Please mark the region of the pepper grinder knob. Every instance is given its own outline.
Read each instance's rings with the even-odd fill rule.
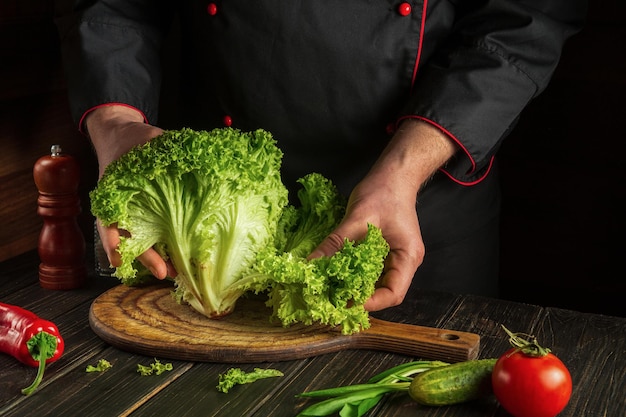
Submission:
[[[43,224],[38,243],[38,251],[41,262],[39,266],[39,281],[42,288],[57,290],[65,290],[79,288],[84,285],[87,274],[85,259],[86,244],[82,233],[78,225],[77,218],[81,211],[80,199],[78,195],[78,190],[80,179],[80,168],[75,159],[69,155],[63,153],[60,145],[52,145],[50,154],[39,158],[34,166],[33,171],[34,180],[39,192],[37,213],[43,218]]]

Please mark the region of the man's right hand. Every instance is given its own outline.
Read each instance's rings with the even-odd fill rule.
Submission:
[[[99,166],[99,179],[103,175],[105,168],[112,162],[116,160],[135,146],[144,144],[162,133],[162,129],[145,123],[142,113],[134,108],[122,105],[111,105],[98,108],[90,112],[85,119],[85,126],[95,150]],[[105,226],[98,219],[97,227],[104,250],[112,266],[117,267],[121,265],[121,258],[117,250],[120,240],[120,236],[128,233],[118,229],[116,224]],[[176,272],[171,265],[166,263],[154,249],[150,249],[138,257],[139,261],[150,270],[155,277],[162,279],[168,276],[175,276]]]
[[[107,165],[116,160],[135,146],[144,144],[162,133],[162,129],[145,123],[143,114],[134,108],[123,105],[108,105],[93,110],[85,118],[84,125],[94,147],[97,156],[99,167],[99,177],[102,176]]]

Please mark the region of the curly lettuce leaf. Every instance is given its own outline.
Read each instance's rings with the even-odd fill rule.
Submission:
[[[261,379],[285,376],[281,371],[274,369],[253,368],[255,369],[250,372],[243,371],[241,368],[231,368],[225,373],[219,375],[218,385],[216,386],[217,390],[224,393],[228,393],[230,389],[237,385],[249,384]]]
[[[343,334],[351,334],[370,327],[369,316],[363,305],[374,293],[376,283],[382,272],[389,247],[380,229],[372,225],[368,225],[368,232],[364,240],[358,243],[346,239],[342,250],[330,257],[323,257],[310,260],[290,252],[280,253],[270,250],[266,250],[259,254],[250,274],[238,284],[247,290],[258,292],[267,292],[268,298],[267,305],[273,309],[272,318],[278,319],[285,327],[297,322],[309,325],[316,323],[333,326],[340,326]]]
[[[273,245],[278,222],[287,203],[287,190],[281,181],[280,170],[282,155],[270,133],[264,131],[244,132],[226,127],[208,132],[185,129],[165,132],[144,145],[136,147],[108,166],[97,186],[90,194],[92,213],[106,225],[116,223],[120,229],[128,231],[130,237],[122,237],[118,249],[123,263],[114,274],[124,282],[132,283],[137,277],[136,258],[151,247],[156,247],[161,255],[172,262],[178,274],[175,278],[177,297],[208,317],[226,314],[231,311],[242,292],[232,286],[253,263],[258,252],[268,245]]]
[[[171,261],[178,274],[174,279],[176,298],[208,317],[222,316],[232,311],[238,298],[247,291],[266,292],[275,317],[285,325],[297,322],[308,324],[319,323],[342,327],[344,334],[353,333],[369,326],[368,315],[362,305],[373,293],[375,284],[381,273],[389,248],[379,229],[369,224],[366,238],[360,243],[346,241],[343,249],[332,257],[307,260],[307,256],[341,222],[347,203],[330,180],[314,172],[300,179],[299,207],[288,205],[287,192],[280,175],[282,154],[271,134],[265,131],[243,132],[229,127],[208,132],[186,129],[165,132],[144,145],[136,147],[108,166],[97,186],[90,194],[92,211],[105,225],[115,224],[126,232],[118,248],[122,261],[114,274],[128,285],[144,282],[145,276],[137,261],[138,256],[152,247],[166,260]]]

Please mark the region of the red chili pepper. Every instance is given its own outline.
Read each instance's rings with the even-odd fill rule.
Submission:
[[[0,303],[0,352],[7,353],[26,365],[38,368],[37,376],[32,385],[24,389],[22,393],[28,395],[35,391],[42,379],[46,363],[54,363],[64,352],[64,342],[56,325],[50,321],[39,318],[36,314],[17,306]]]

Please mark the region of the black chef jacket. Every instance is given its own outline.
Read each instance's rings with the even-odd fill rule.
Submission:
[[[359,0],[222,0],[197,1],[105,0],[77,2],[75,14],[59,21],[73,115],[79,125],[90,110],[107,103],[123,103],[141,110],[149,123],[158,125],[162,61],[176,66],[181,74],[177,104],[180,126],[207,129],[228,124],[243,130],[262,128],[272,132],[284,152],[283,173],[288,187],[307,172],[320,172],[333,180],[346,195],[368,170],[399,123],[406,118],[418,118],[439,127],[459,145],[460,151],[420,194],[417,208],[427,253],[417,285],[467,292],[490,293],[497,271],[497,224],[499,201],[493,156],[525,106],[545,88],[559,60],[563,42],[580,28],[587,8],[585,0],[441,0],[419,1]],[[179,54],[162,56],[162,48],[175,16],[179,19]],[[480,278],[492,282],[481,289]],[[464,278],[465,284],[452,284]]]

